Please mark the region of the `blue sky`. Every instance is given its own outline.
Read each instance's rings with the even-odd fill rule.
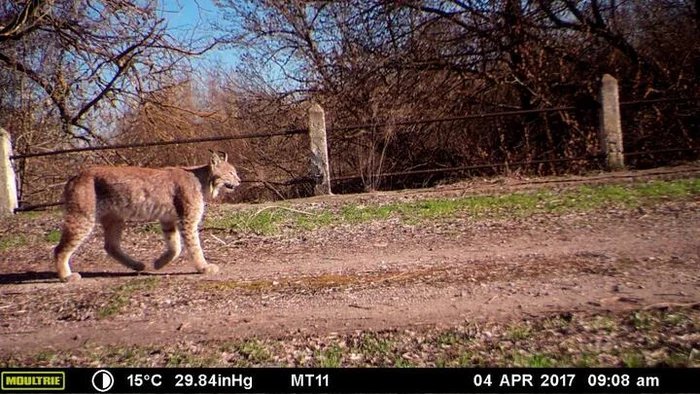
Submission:
[[[163,17],[167,19],[169,28],[172,34],[177,37],[187,39],[201,39],[207,42],[214,34],[210,29],[210,23],[219,19],[220,12],[211,0],[163,0],[161,13]],[[233,50],[226,49],[211,51],[205,55],[203,60],[220,60],[226,65],[231,66],[237,62],[237,57]]]
[[[202,40],[202,44],[209,43],[216,34],[211,28],[211,23],[221,19],[221,12],[214,4],[214,0],[162,0],[162,16],[167,19],[169,29],[171,34],[181,39],[188,40]],[[229,47],[222,47],[210,51],[201,57],[192,60],[194,64],[199,70],[207,70],[214,61],[233,73],[237,66],[241,66],[242,49],[237,49]],[[265,74],[263,78],[269,86],[277,89],[283,87],[289,89],[290,82],[278,65],[271,62],[265,65],[258,65],[261,72]]]

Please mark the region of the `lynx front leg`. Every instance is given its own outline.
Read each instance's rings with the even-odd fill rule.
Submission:
[[[101,222],[104,229],[105,237],[105,242],[104,247],[109,256],[113,258],[123,265],[136,271],[142,271],[146,268],[144,264],[135,260],[126,254],[121,248],[121,238],[124,226],[124,222],[122,219],[110,217],[105,217]]]
[[[154,261],[154,268],[158,270],[162,268],[176,259],[180,255],[181,251],[180,235],[175,222],[171,221],[160,221],[166,247],[166,251]]]
[[[94,218],[72,214],[67,214],[66,217],[61,238],[59,243],[54,249],[54,257],[55,265],[59,278],[65,282],[73,282],[81,279],[80,273],[72,273],[69,264],[72,254],[89,235],[94,225]]]
[[[196,217],[187,217],[182,220],[181,225],[181,230],[184,243],[195,267],[199,273],[210,274],[216,274],[220,269],[214,264],[208,264],[204,258],[197,227],[202,215],[200,212]]]

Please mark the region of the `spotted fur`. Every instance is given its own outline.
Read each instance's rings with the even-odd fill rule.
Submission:
[[[54,250],[54,261],[59,278],[67,282],[80,280],[80,274],[71,272],[69,263],[72,255],[91,232],[96,221],[104,228],[104,248],[109,255],[123,265],[136,271],[143,271],[146,265],[133,259],[120,248],[121,237],[126,221],[159,221],[163,232],[166,249],[153,263],[154,269],[161,269],[178,257],[182,249],[180,242],[181,238],[197,271],[201,273],[217,273],[217,265],[207,263],[202,252],[198,231],[198,226],[204,213],[205,201],[217,197],[221,189],[232,190],[241,183],[234,166],[227,161],[227,155],[212,152],[209,164],[195,167],[169,167],[156,169],[133,167],[91,167],[82,171],[68,182],[64,190],[65,216],[62,235],[59,243]]]

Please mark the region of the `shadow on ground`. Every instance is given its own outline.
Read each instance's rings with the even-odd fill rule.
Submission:
[[[28,272],[20,273],[0,274],[0,284],[18,284],[41,283],[60,282],[55,272],[49,271],[26,271]],[[151,276],[165,276],[190,275],[193,273],[182,272],[172,273],[155,273],[143,272],[139,273],[135,272],[80,272],[81,278],[111,278],[128,277]]]

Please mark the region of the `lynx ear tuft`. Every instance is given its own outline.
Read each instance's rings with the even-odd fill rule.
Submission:
[[[216,166],[217,165],[221,162],[221,158],[220,157],[217,153],[212,150],[210,150],[211,155],[210,158],[210,163],[212,166]]]

